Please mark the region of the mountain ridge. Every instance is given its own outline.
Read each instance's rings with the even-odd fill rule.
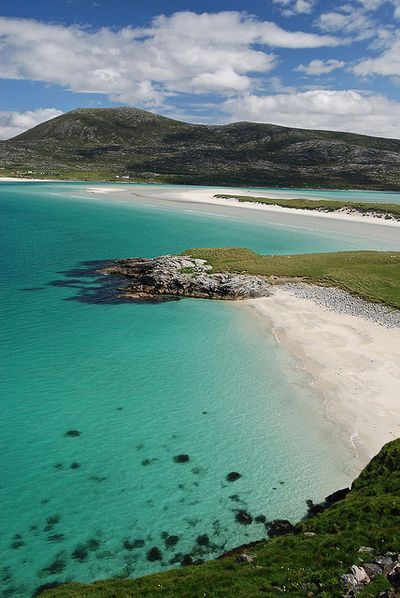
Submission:
[[[0,142],[0,167],[21,176],[27,169],[57,178],[68,178],[73,173],[76,178],[96,178],[100,180],[112,180],[124,176],[138,181],[201,184],[269,186],[296,186],[400,190],[400,140],[330,131],[285,127],[268,123],[237,122],[223,125],[212,125],[187,123],[136,108],[121,107],[117,108],[79,108],[38,125],[9,140]]]

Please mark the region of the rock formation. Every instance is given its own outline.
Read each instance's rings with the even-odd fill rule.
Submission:
[[[212,267],[204,260],[183,256],[166,255],[154,258],[128,258],[115,261],[101,271],[104,273],[125,278],[130,282],[125,288],[121,289],[123,297],[135,299],[144,298],[153,298],[163,296],[174,296],[232,300],[263,297],[270,295],[271,285],[261,277],[242,274],[224,273],[211,273]]]

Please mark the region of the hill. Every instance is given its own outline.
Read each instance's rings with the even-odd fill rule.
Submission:
[[[355,595],[346,591],[354,581],[350,571],[360,577],[368,572],[365,585],[359,583],[356,595],[360,598],[384,596],[397,596],[400,588],[400,563],[399,559],[400,537],[400,439],[387,444],[365,469],[353,484],[350,492],[340,491],[328,497],[323,505],[309,505],[309,517],[293,527],[281,522],[268,527],[271,539],[240,548],[217,560],[195,566],[184,567],[134,580],[120,579],[101,581],[86,585],[71,583],[52,588],[39,590],[37,594],[44,598],[113,597],[117,598],[162,596],[167,597],[238,597],[249,598],[262,595],[273,597],[280,596],[330,598]]]
[[[189,124],[133,108],[107,108],[103,109],[77,109],[41,124],[10,140],[0,142],[0,166],[6,174],[101,180],[114,180],[120,177],[128,177],[137,181],[219,185],[290,186],[400,190],[400,141],[345,133],[290,128],[269,124],[242,122],[219,126]]]

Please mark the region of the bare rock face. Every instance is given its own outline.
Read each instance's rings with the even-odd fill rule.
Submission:
[[[120,276],[129,280],[128,286],[122,289],[123,297],[135,299],[140,298],[152,298],[163,295],[215,299],[233,300],[264,297],[270,295],[272,286],[261,277],[241,274],[221,273],[211,273],[212,267],[204,260],[183,256],[166,255],[154,258],[128,258],[116,261],[101,271],[104,273]]]

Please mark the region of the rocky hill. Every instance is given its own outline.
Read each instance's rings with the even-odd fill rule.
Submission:
[[[274,186],[301,186],[335,188],[369,188],[391,190],[400,190],[400,141],[345,133],[288,128],[274,125],[242,122],[218,126],[189,124],[132,108],[108,108],[104,109],[77,109],[41,124],[10,140],[0,142],[0,167],[8,174],[106,180],[129,176],[132,180],[195,184]]]

